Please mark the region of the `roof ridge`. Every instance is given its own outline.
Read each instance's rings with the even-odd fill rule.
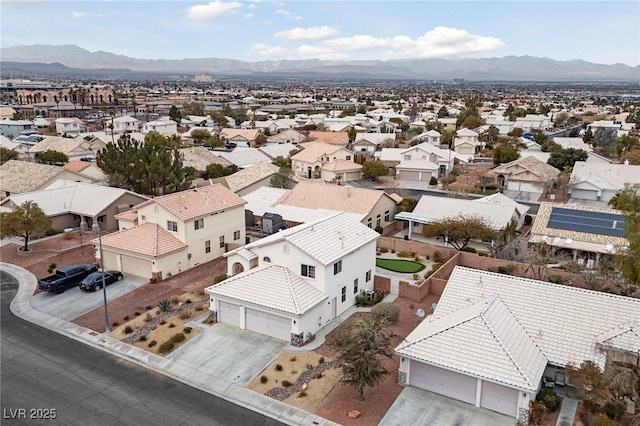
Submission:
[[[301,314],[301,310],[294,290],[290,272],[289,268],[283,266],[279,266],[284,269],[284,271],[286,278],[286,282],[289,289],[296,314]]]

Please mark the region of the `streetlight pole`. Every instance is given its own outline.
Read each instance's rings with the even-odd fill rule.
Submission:
[[[105,315],[105,333],[110,332],[109,325],[107,302],[106,285],[105,278],[104,261],[101,234],[101,230],[98,224],[97,230],[99,242],[100,262],[101,266],[102,280],[103,298]]]

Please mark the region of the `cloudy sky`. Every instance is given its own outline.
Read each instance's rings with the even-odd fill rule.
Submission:
[[[633,66],[640,64],[640,4],[637,0],[619,1],[572,0],[556,1],[539,0],[531,1],[509,0],[500,1],[366,0],[325,1],[321,0],[276,1],[262,0],[228,1],[217,0],[208,2],[140,0],[82,1],[62,1],[0,0],[1,15],[0,46],[5,47],[35,44],[74,44],[91,51],[101,50],[137,58],[154,59],[171,59],[217,57],[251,61],[312,58],[337,60],[426,58],[433,57],[495,57],[528,55],[563,60],[580,59],[602,64],[622,63]]]

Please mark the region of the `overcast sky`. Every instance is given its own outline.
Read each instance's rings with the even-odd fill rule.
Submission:
[[[633,66],[640,64],[640,4],[639,0],[617,1],[572,0],[558,1],[499,1],[365,0],[327,1],[318,0],[276,1],[217,1],[207,2],[142,0],[112,1],[59,1],[1,0],[1,47],[37,44],[73,44],[91,51],[100,50],[144,59],[229,58],[250,61],[290,59],[331,59],[335,60],[428,58],[495,57],[528,55],[563,60],[579,59],[602,64],[622,63]]]

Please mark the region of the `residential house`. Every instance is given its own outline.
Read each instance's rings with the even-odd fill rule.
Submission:
[[[441,149],[427,142],[424,142],[412,147],[406,148],[383,148],[378,157],[381,162],[390,168],[390,174],[395,175],[397,179],[428,181],[433,177],[437,178],[448,174],[453,168],[455,159],[459,157],[456,152],[446,149]]]
[[[156,132],[162,135],[168,135],[177,134],[177,123],[172,120],[168,119],[163,119],[159,120],[150,121],[144,124],[142,129],[142,133],[146,135],[151,132]]]
[[[498,129],[500,135],[506,135],[510,133],[515,126],[515,122],[510,121],[501,116],[490,116],[485,121],[485,126],[487,129],[492,126]]]
[[[616,193],[624,188],[625,184],[636,184],[640,183],[640,165],[620,164],[596,163],[592,163],[581,161],[577,161],[574,166],[569,183],[569,190],[571,201],[587,203],[592,202],[599,204],[606,205]]]
[[[229,162],[236,165],[239,168],[246,168],[258,162],[271,162],[271,158],[258,148],[246,147],[237,147],[231,151],[225,150],[216,151],[222,157]]]
[[[15,138],[21,135],[28,135],[37,133],[33,122],[26,120],[22,120],[4,119],[0,121],[0,134],[5,136],[11,139]]]
[[[87,161],[73,160],[63,165],[65,169],[82,175],[90,178],[96,182],[107,182],[107,176],[97,165],[95,161]]]
[[[225,128],[220,131],[220,137],[228,147],[255,147],[257,144],[257,139],[263,135],[262,130],[258,129],[243,129]]]
[[[600,263],[601,257],[609,257],[617,252],[623,251],[629,244],[625,236],[625,218],[622,212],[610,208],[589,206],[574,203],[564,204],[545,203],[541,203],[530,233],[529,244],[545,243],[553,247],[556,252],[564,251],[574,260],[585,267],[592,268]]]
[[[120,231],[102,237],[104,267],[143,277],[151,277],[157,280],[173,275],[222,256],[226,252],[236,248],[245,243],[245,235],[244,200],[221,184],[216,184],[209,186],[157,197],[135,206],[135,214],[127,212],[118,216]]]
[[[300,150],[297,144],[289,143],[284,143],[280,144],[268,144],[264,146],[257,149],[267,156],[272,160],[274,160],[279,157],[285,159],[289,159],[292,153],[296,153]]]
[[[106,147],[106,143],[97,138],[87,139],[80,137],[71,138],[56,136],[47,136],[31,148],[30,151],[37,159],[41,153],[51,150],[63,153],[71,160],[91,159],[95,159],[98,152]]]
[[[349,137],[347,131],[310,131],[308,135],[309,139],[340,147],[346,147],[349,142]]]
[[[521,192],[527,192],[537,194],[541,194],[546,190],[552,189],[555,181],[560,173],[558,169],[543,162],[532,156],[521,157],[511,162],[500,165],[491,170],[489,174],[496,177],[497,183],[499,187],[510,191]]]
[[[62,117],[55,120],[56,132],[58,135],[68,137],[75,138],[83,132],[86,132],[86,125],[81,119],[74,117],[70,118]]]
[[[484,143],[480,142],[478,133],[467,128],[462,128],[457,131],[454,140],[454,148],[455,152],[459,153],[461,157],[472,158],[484,147]]]
[[[357,133],[355,139],[350,146],[352,150],[357,153],[366,153],[372,156],[374,152],[379,150],[383,147],[388,146],[392,147],[396,139],[396,133]]]
[[[295,130],[291,129],[287,129],[282,131],[267,138],[267,146],[273,145],[284,144],[291,144],[296,145],[307,140],[307,136]]]
[[[112,121],[114,134],[115,133],[119,134],[123,133],[138,132],[139,130],[139,120],[134,117],[126,116],[115,117]]]
[[[414,137],[411,141],[415,141],[419,143],[427,143],[438,148],[441,143],[441,139],[442,135],[435,130],[429,130]]]
[[[549,117],[545,115],[528,114],[524,117],[516,117],[514,128],[522,128],[525,133],[530,132],[537,130],[547,130],[552,128],[553,126]]]
[[[593,122],[587,126],[587,130],[591,130],[594,134],[601,131],[613,132],[615,138],[621,136],[622,130],[622,122],[618,121],[610,120],[599,120]]]
[[[88,183],[59,180],[45,189],[21,194],[11,195],[0,202],[1,206],[12,210],[26,202],[35,202],[53,222],[51,228],[56,229],[74,228],[79,229],[91,229],[97,226],[104,231],[118,229],[118,222],[115,217],[119,213],[130,210],[136,205],[148,200],[148,197],[122,189]]]
[[[394,350],[400,356],[399,383],[404,386],[412,386],[511,416],[526,425],[530,419],[529,405],[543,385],[543,379],[565,384],[563,369],[570,364],[578,366],[585,361],[592,361],[603,370],[615,350],[637,356],[638,343],[638,321],[640,317],[640,299],[620,296],[585,289],[456,266],[448,281],[434,312],[419,324]],[[554,312],[554,320],[550,319],[544,312]]]
[[[312,339],[318,331],[355,304],[357,296],[364,292],[373,290],[373,274],[375,270],[375,255],[378,233],[361,224],[359,217],[346,213],[336,213],[327,217],[278,232],[225,254],[227,261],[229,278],[204,290],[210,295],[210,309],[217,321],[225,323],[287,341],[297,347]]]
[[[324,182],[338,183],[343,182],[348,182],[362,179],[362,165],[349,160],[336,159],[322,165],[320,169],[320,179]]]
[[[234,174],[224,177],[226,181],[228,188],[232,191],[241,196],[251,192],[256,189],[263,186],[269,186],[271,180],[279,171],[279,167],[264,161],[260,161],[248,167],[239,170]]]
[[[430,195],[423,195],[412,212],[402,212],[395,215],[396,220],[408,221],[408,238],[410,238],[413,232],[422,233],[422,225],[440,221],[446,218],[456,218],[461,215],[478,217],[484,220],[490,228],[496,231],[502,230],[513,221],[518,229],[523,225],[525,216],[530,207],[518,203],[499,193],[477,199],[450,198]]]
[[[9,160],[0,166],[0,199],[16,194],[26,193],[45,189],[58,180],[63,180],[80,182],[93,183],[93,179],[78,173],[67,170],[61,166],[49,165],[38,163],[15,160]]]
[[[31,145],[20,141],[15,139],[13,140],[8,139],[5,135],[0,135],[0,147],[5,148],[6,150],[15,152],[18,156],[18,159],[24,160],[29,158],[29,150]]]
[[[180,148],[178,150],[183,157],[183,167],[192,167],[198,175],[203,175],[206,171],[208,166],[214,164],[219,164],[224,167],[230,166],[232,163],[225,158],[202,146],[192,146],[194,147]]]
[[[320,142],[306,142],[298,145],[304,149],[291,157],[291,168],[295,175],[309,179],[317,179],[322,178],[322,168],[328,163],[338,160],[353,162],[354,157],[354,153],[340,145],[336,145]],[[343,182],[354,179],[359,179],[354,173],[353,177],[344,175]]]
[[[16,110],[9,106],[0,106],[0,120],[8,119],[12,119],[16,113]]]

